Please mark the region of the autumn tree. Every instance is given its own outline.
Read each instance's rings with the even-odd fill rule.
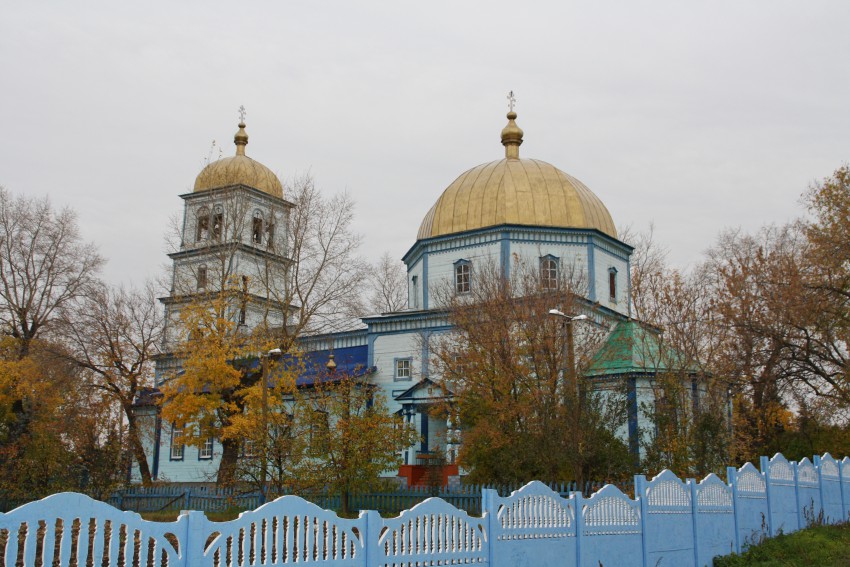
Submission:
[[[121,443],[122,423],[112,404],[106,402],[89,386],[87,374],[65,357],[56,355],[61,346],[38,339],[31,340],[27,357],[20,359],[17,339],[5,336],[0,343],[0,493],[13,500],[24,501],[40,498],[55,492],[70,490],[87,493],[99,498],[105,497],[122,481],[126,470]],[[31,400],[29,408],[31,419],[26,430],[21,432],[15,428],[16,418],[13,408],[14,401],[24,397]]]
[[[675,269],[668,264],[666,251],[656,242],[651,227],[647,232],[624,231],[624,235],[635,245],[631,260],[631,296],[633,313],[644,329],[634,346],[654,373],[649,385],[652,391],[652,401],[643,403],[639,410],[652,425],[652,430],[639,433],[644,454],[643,468],[647,470],[671,469],[681,475],[704,474],[721,471],[728,461],[728,380],[717,364],[719,350],[727,334],[717,309],[710,271],[700,264],[688,270]]]
[[[275,309],[288,313],[287,325],[275,329],[277,344],[285,354],[291,350],[300,336],[350,328],[357,324],[360,305],[358,299],[360,290],[369,270],[368,264],[358,254],[362,237],[353,232],[354,202],[347,193],[326,196],[316,187],[312,177],[305,175],[295,179],[285,187],[286,195],[295,204],[287,221],[286,254],[292,260],[283,273],[270,269],[261,283],[268,292]]]
[[[223,289],[195,298],[180,308],[179,333],[190,338],[178,344],[173,354],[181,363],[181,371],[162,386],[162,416],[165,421],[179,424],[183,432],[182,443],[200,448],[210,437],[220,438],[222,443],[222,456],[217,476],[217,483],[230,484],[236,480],[236,467],[241,441],[232,428],[235,418],[245,412],[247,395],[259,378],[259,374],[251,369],[252,361],[256,361],[257,355],[268,350],[272,344],[267,330],[261,327],[251,330],[239,325],[238,317],[239,307],[245,299],[241,285],[234,281]]]
[[[305,370],[300,356],[292,352],[285,357],[273,351],[260,356],[259,367],[252,369],[260,378],[244,390],[244,412],[233,416],[225,435],[242,442],[242,456],[236,464],[236,477],[243,483],[257,490],[268,500],[291,492],[298,484],[296,466],[303,457],[305,448],[305,434],[302,422],[295,420],[296,379]]]
[[[473,275],[475,283],[467,294],[455,294],[453,289],[444,288],[438,292],[440,303],[446,306],[454,331],[432,342],[431,348],[443,387],[454,397],[442,411],[455,423],[461,423],[464,431],[458,462],[470,471],[470,480],[481,482],[522,482],[534,479],[573,479],[581,483],[586,479],[621,475],[631,467],[627,448],[613,433],[626,419],[624,399],[619,384],[608,384],[606,388],[594,388],[581,377],[607,332],[588,304],[581,301],[584,289],[582,275],[564,265],[556,282],[514,257],[509,280],[495,264],[478,262]],[[571,315],[590,313],[589,321],[573,321],[574,350],[569,348],[570,336],[562,318],[547,315],[554,308]]]
[[[57,334],[61,336],[65,346],[56,354],[66,358],[88,372],[89,384],[102,398],[117,405],[127,425],[126,441],[139,468],[142,481],[146,486],[152,482],[151,472],[144,452],[143,437],[133,404],[141,390],[153,386],[153,357],[159,353],[163,327],[162,313],[152,283],[143,290],[107,287],[106,285],[94,286],[75,308],[65,311],[57,326]]]
[[[803,384],[816,395],[837,402],[842,408],[850,408],[850,379],[847,372],[850,367],[850,253],[850,166],[845,164],[822,182],[812,185],[803,197],[812,219],[802,221],[801,229],[808,241],[801,276],[802,284],[797,303],[787,306],[790,316],[796,320],[785,340],[791,354],[789,369],[794,379]]]
[[[377,262],[370,268],[368,281],[370,289],[367,301],[369,307],[373,313],[381,313],[401,311],[407,307],[407,276],[405,265],[400,261],[393,258],[386,251]]]
[[[294,408],[294,419],[299,428],[302,441],[306,441],[301,458],[294,468],[299,488],[306,490],[327,490],[340,495],[342,515],[350,515],[349,499],[351,495],[375,488],[382,473],[397,470],[401,457],[401,451],[416,441],[416,432],[411,426],[389,412],[383,395],[363,377],[343,372],[330,371],[317,379],[311,388],[298,391]]]
[[[845,165],[824,181],[811,186],[802,199],[810,213],[808,218],[782,226],[767,226],[753,234],[734,231],[722,233],[706,264],[712,275],[717,312],[721,317],[726,340],[722,341],[717,364],[731,379],[736,396],[735,426],[737,458],[747,459],[784,449],[790,436],[805,434],[800,430],[816,422],[809,408],[819,407],[825,416],[833,416],[836,421],[821,423],[820,428],[841,424],[850,402],[850,385],[847,380],[849,323],[850,271],[847,267],[850,199],[850,172]]]
[[[12,466],[22,466],[22,451],[37,450],[37,446],[27,447],[26,443],[40,443],[35,436],[40,432],[48,434],[56,430],[46,421],[39,425],[36,420],[51,417],[50,404],[40,395],[54,391],[51,366],[44,364],[43,349],[39,350],[40,360],[31,359],[34,342],[41,340],[46,343],[56,320],[75,302],[85,295],[94,283],[103,260],[93,245],[82,242],[74,213],[71,209],[55,210],[47,199],[16,196],[0,187],[0,329],[6,338],[3,347],[4,366],[2,390],[12,398],[6,398],[5,419],[0,447],[4,454],[0,459]]]

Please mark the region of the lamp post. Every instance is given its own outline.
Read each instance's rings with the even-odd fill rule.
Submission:
[[[576,375],[574,345],[573,327],[572,324],[575,321],[585,320],[589,318],[583,314],[571,316],[565,314],[557,309],[550,309],[548,314],[564,319],[565,337],[565,345],[564,349],[565,361],[564,378],[574,381],[577,398],[577,402],[580,394],[579,386],[579,382]]]
[[[262,417],[262,430],[263,448],[261,456],[262,460],[261,481],[261,495],[262,503],[265,503],[266,499],[267,468],[268,460],[267,448],[268,428],[268,384],[270,372],[270,360],[278,360],[282,354],[281,348],[275,348],[261,355],[262,372],[261,383],[262,407],[261,406]]]
[[[583,467],[584,461],[581,425],[582,415],[582,401],[581,388],[576,372],[574,347],[573,322],[588,319],[587,315],[568,315],[557,309],[550,309],[548,313],[553,316],[562,318],[565,331],[564,361],[564,403],[565,409],[569,410],[568,393],[570,380],[573,384],[575,389],[575,404],[572,409],[573,430],[569,438],[575,441],[574,479],[579,489],[583,491]]]

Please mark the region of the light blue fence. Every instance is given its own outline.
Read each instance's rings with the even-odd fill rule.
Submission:
[[[751,464],[728,469],[728,484],[713,474],[698,483],[694,479],[681,480],[667,470],[650,480],[637,475],[634,499],[609,484],[587,498],[577,491],[565,498],[540,482],[533,482],[503,497],[490,488],[482,490],[482,515],[472,515],[439,498],[430,498],[393,518],[382,518],[376,511],[363,511],[357,519],[345,519],[297,496],[285,496],[227,522],[212,522],[200,511],[184,511],[175,522],[151,522],[80,494],[60,493],[0,515],[0,557],[4,566],[68,565],[234,567],[305,563],[325,567],[400,567],[489,564],[495,567],[548,567],[555,566],[604,567],[707,566],[716,555],[724,555],[781,532],[791,532],[814,522],[834,523],[846,519],[850,510],[850,457],[839,462],[827,455],[790,463],[781,455],[760,459],[761,471]]]

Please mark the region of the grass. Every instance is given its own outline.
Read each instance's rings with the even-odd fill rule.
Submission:
[[[733,555],[715,559],[714,567],[737,567],[741,566],[756,567],[845,567],[850,565],[850,523],[828,526],[816,526],[787,535],[783,534],[752,547],[741,555]]]
[[[176,520],[179,515],[179,511],[159,511],[155,512],[144,512],[140,513],[144,520],[162,522],[171,522]],[[230,508],[226,510],[217,512],[205,512],[206,517],[210,520],[216,522],[220,522],[229,521],[237,518],[241,512],[246,511],[238,508]]]

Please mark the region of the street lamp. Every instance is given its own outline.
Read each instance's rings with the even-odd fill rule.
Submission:
[[[575,362],[573,328],[573,322],[589,319],[586,315],[568,315],[557,309],[549,309],[548,314],[564,319],[565,337],[564,397],[565,409],[570,410],[569,401],[567,397],[568,387],[568,381],[573,381],[575,388],[575,404],[572,408],[572,415],[574,422],[574,429],[571,436],[573,440],[577,441],[576,450],[577,459],[574,464],[574,479],[580,487],[584,479],[582,469],[584,460],[583,455],[583,444],[579,436],[584,434],[581,430],[582,408],[583,403],[580,384],[575,367]]]
[[[569,378],[574,380],[576,385],[576,393],[579,394],[579,389],[575,366],[574,342],[572,324],[573,322],[588,319],[587,315],[582,314],[571,316],[564,313],[557,309],[550,309],[548,314],[559,317],[564,319],[564,324],[566,336],[565,347],[565,380],[569,373]]]

